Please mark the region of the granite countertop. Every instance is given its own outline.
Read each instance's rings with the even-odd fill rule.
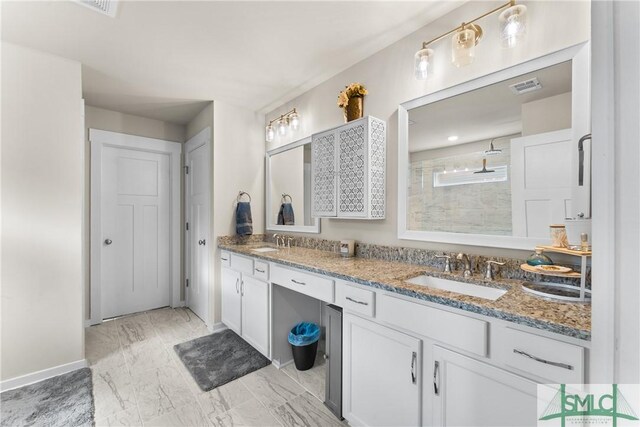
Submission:
[[[219,247],[225,250],[333,277],[427,301],[547,331],[585,340],[590,340],[591,318],[591,303],[564,303],[547,300],[533,296],[522,291],[522,280],[500,279],[489,282],[477,276],[467,279],[462,278],[459,273],[444,273],[428,266],[366,258],[344,258],[333,252],[299,247],[281,248],[276,252],[259,253],[252,250],[259,247],[274,246],[264,242],[253,242],[245,244],[238,244],[219,242]],[[506,293],[496,301],[406,283],[405,280],[425,273],[429,275],[506,289]]]

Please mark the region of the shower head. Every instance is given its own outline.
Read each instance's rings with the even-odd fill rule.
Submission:
[[[502,150],[500,149],[495,149],[493,143],[497,138],[495,138],[491,140],[490,145],[490,149],[484,152],[485,156],[492,156],[502,154]]]
[[[486,158],[484,159],[483,160],[483,165],[482,170],[478,171],[475,171],[474,174],[488,173],[492,173],[496,171],[494,170],[489,170],[486,168],[486,164],[487,162]]]

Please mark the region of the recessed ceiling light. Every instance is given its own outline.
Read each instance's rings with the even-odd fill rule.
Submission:
[[[458,136],[454,135],[448,137],[448,141],[453,142],[458,140]]]

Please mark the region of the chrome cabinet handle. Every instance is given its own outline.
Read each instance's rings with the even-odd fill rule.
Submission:
[[[412,352],[411,369],[411,379],[413,384],[416,384],[417,378],[416,368],[417,354],[416,352]]]
[[[563,368],[569,370],[573,370],[573,366],[568,364],[557,362],[549,361],[529,354],[523,351],[514,348],[513,352],[517,354],[528,358],[541,363],[549,365]]]
[[[112,240],[107,238],[107,239],[104,240],[105,245],[111,245],[113,243]]]
[[[223,261],[227,261],[230,259],[222,257],[221,256],[221,260]]]
[[[435,361],[434,364],[433,380],[434,392],[437,397],[439,394],[439,361]]]
[[[347,295],[346,299],[355,303],[358,304],[367,306],[368,304],[368,302],[359,301],[352,298],[348,296]]]
[[[292,282],[296,284],[302,285],[306,285],[306,283],[305,282],[301,282],[294,279],[291,279]]]
[[[265,273],[265,270],[260,269],[256,268],[255,270],[258,272],[263,273]]]
[[[236,282],[236,292],[239,293],[239,279],[237,279]]]
[[[206,240],[204,239],[198,241],[198,245],[204,245],[206,244]]]

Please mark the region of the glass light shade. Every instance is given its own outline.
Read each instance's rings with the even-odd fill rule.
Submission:
[[[294,112],[289,115],[289,125],[293,131],[295,131],[299,129],[300,123],[300,117],[298,113],[294,111]]]
[[[423,80],[427,79],[429,75],[431,75],[432,71],[433,49],[424,48],[415,53],[414,59],[415,57],[414,68],[415,78],[419,80]]]
[[[476,35],[475,31],[468,29],[462,29],[454,34],[452,38],[452,63],[458,67],[466,66],[472,63],[475,57],[475,47],[476,43],[475,41]]]
[[[277,126],[278,132],[279,135],[282,136],[286,135],[288,126],[287,119],[283,118],[281,118],[278,122]]]
[[[526,34],[527,12],[526,6],[522,5],[514,5],[505,10],[499,15],[500,31],[500,36],[503,47],[508,48],[514,47],[523,39]]]
[[[272,142],[274,139],[275,135],[275,131],[272,125],[270,124],[266,127],[265,134],[265,138],[267,142]]]

